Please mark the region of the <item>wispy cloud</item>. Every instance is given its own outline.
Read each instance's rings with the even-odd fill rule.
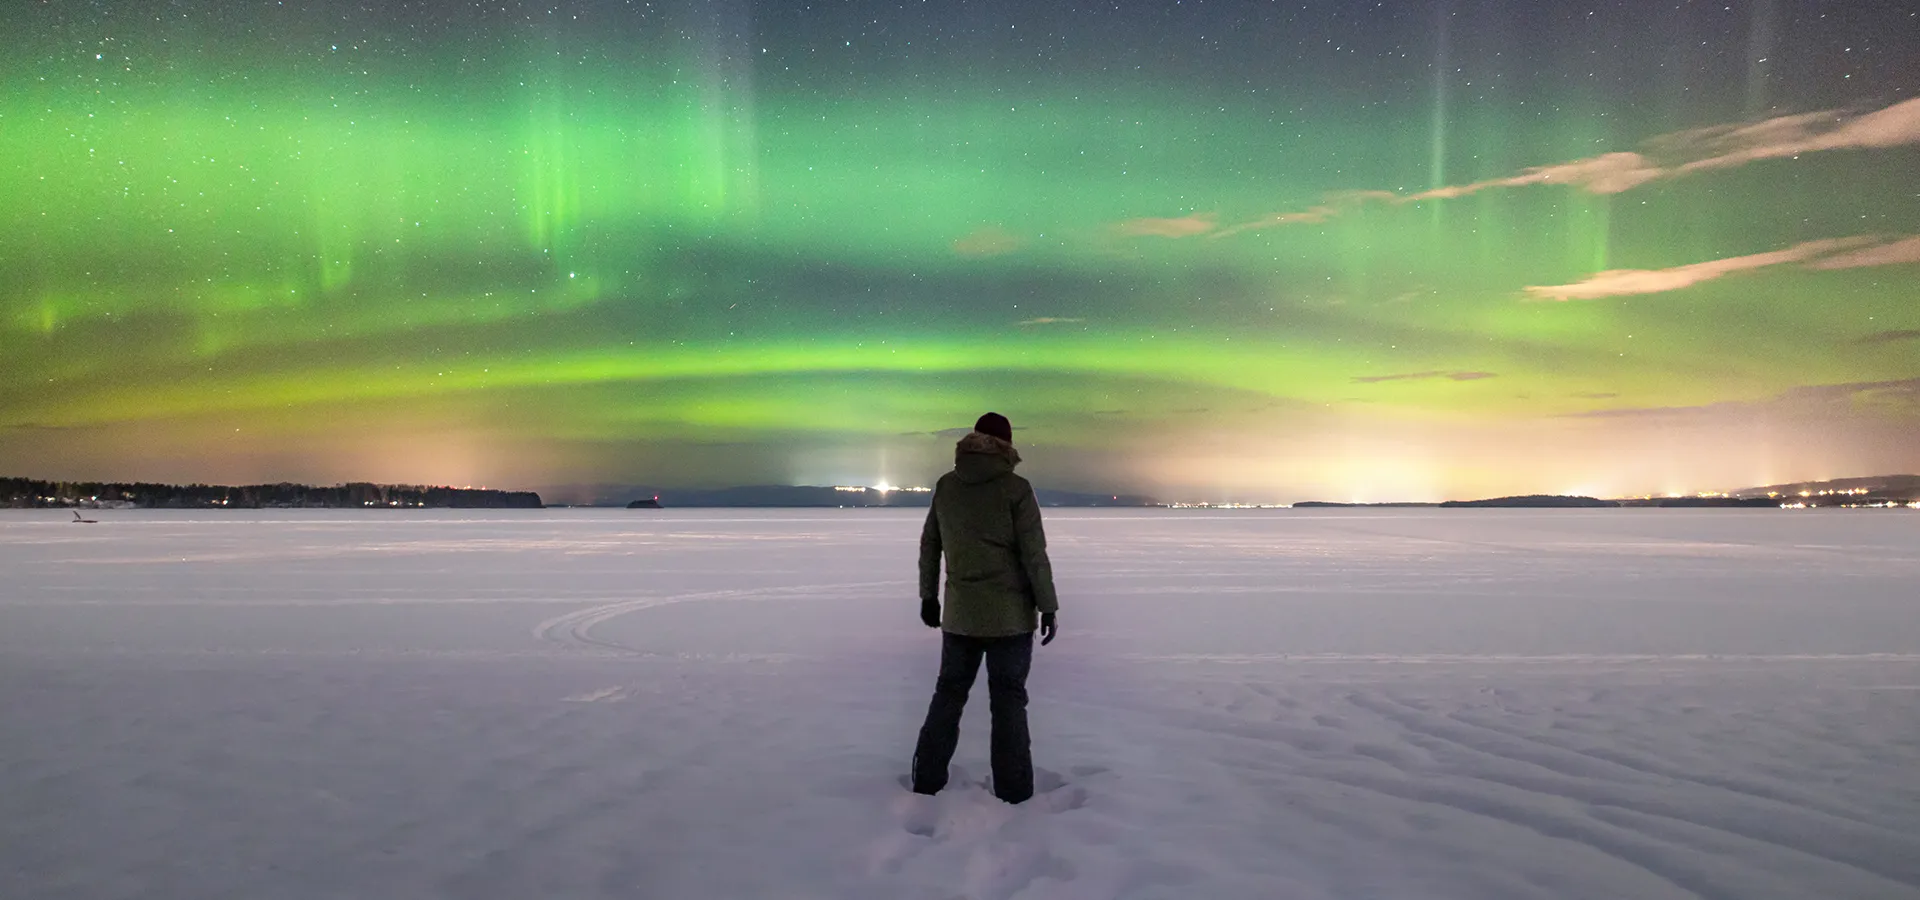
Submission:
[[[1915,340],[1920,340],[1920,329],[1904,329],[1877,332],[1858,339],[1854,343],[1868,346],[1901,342]]]
[[[1796,387],[1782,396],[1786,398],[1820,402],[1848,401],[1853,402],[1866,398],[1889,400],[1895,399],[1920,400],[1920,378]]]
[[[1367,376],[1353,376],[1353,383],[1370,384],[1385,382],[1442,379],[1457,381],[1472,381],[1497,377],[1496,373],[1477,371],[1433,371]]]
[[[1841,238],[1806,242],[1784,250],[1709,261],[1660,270],[1611,270],[1598,273],[1580,282],[1563,285],[1524,287],[1527,299],[1558,302],[1666,292],[1688,287],[1735,273],[1784,264],[1807,261],[1823,255],[1857,247],[1873,238]]]
[[[1176,238],[1189,237],[1208,233],[1216,228],[1214,214],[1193,214],[1187,216],[1172,218],[1145,217],[1128,220],[1118,223],[1114,226],[1115,231],[1124,236],[1135,237],[1153,237]]]
[[[1552,165],[1531,168],[1517,175],[1460,185],[1442,187],[1409,195],[1395,195],[1391,202],[1406,203],[1437,199],[1451,199],[1495,188],[1519,187],[1540,184],[1565,184],[1599,194],[1620,193],[1661,177],[1667,173],[1642,154],[1631,152],[1615,152],[1596,157]]]
[[[1212,233],[1209,238],[1223,238],[1246,231],[1297,224],[1307,224],[1323,222],[1333,218],[1339,211],[1333,206],[1321,205],[1301,212],[1278,213],[1268,217],[1232,226]]]
[[[67,426],[47,425],[31,422],[24,422],[10,425],[0,424],[0,433],[27,434],[57,434],[77,432],[88,429],[93,426]]]
[[[1058,324],[1072,324],[1085,322],[1085,318],[1069,317],[1039,317],[1018,322],[1022,326],[1034,326]]]
[[[1567,183],[1597,194],[1620,193],[1658,179],[1676,177],[1702,171],[1733,168],[1753,162],[1834,150],[1883,148],[1920,143],[1920,97],[1863,114],[1835,110],[1778,117],[1754,123],[1719,126],[1669,134],[1647,141],[1642,152],[1620,152],[1530,169],[1518,176],[1432,190],[1398,198],[1399,202],[1456,197],[1492,188],[1549,183]]]
[[[1831,270],[1889,265],[1920,263],[1920,235],[1878,246],[1832,256],[1810,263],[1809,268]]]
[[[1883,148],[1920,143],[1920,98],[1915,98],[1875,111],[1859,115],[1836,111],[1781,117],[1749,125],[1685,132],[1649,143],[1662,150],[1672,146],[1678,155],[1704,150],[1708,154],[1672,168],[1671,174],[1685,174],[1702,170],[1728,168],[1759,160],[1781,158],[1831,150]]]
[[[1350,206],[1371,201],[1398,204],[1457,198],[1489,190],[1559,183],[1601,195],[1622,193],[1654,181],[1741,166],[1753,162],[1835,150],[1874,149],[1920,144],[1920,97],[1866,113],[1834,110],[1783,116],[1758,122],[1723,125],[1668,134],[1648,140],[1638,151],[1616,151],[1592,157],[1529,168],[1513,175],[1405,194],[1382,190],[1350,191],[1328,196],[1325,203],[1300,211],[1277,213],[1217,230],[1216,238],[1281,225],[1324,222]]]
[[[1808,413],[1838,409],[1853,410],[1864,404],[1897,410],[1920,404],[1920,378],[1883,381],[1796,386],[1766,399],[1754,401],[1730,401],[1694,406],[1623,408],[1586,411],[1566,414],[1561,418],[1613,419],[1662,418],[1721,414],[1745,417],[1762,408]]]

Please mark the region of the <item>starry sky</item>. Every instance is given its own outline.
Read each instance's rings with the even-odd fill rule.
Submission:
[[[1628,496],[1920,469],[1920,7],[1903,0],[1545,0],[1051,2],[719,0],[18,2],[0,10],[0,474],[56,478],[433,482],[547,489],[551,499],[585,499],[590,485],[927,484],[950,462],[953,433],[990,408],[1013,419],[1029,477],[1045,487],[1138,491],[1178,500],[1426,500],[1536,491]]]

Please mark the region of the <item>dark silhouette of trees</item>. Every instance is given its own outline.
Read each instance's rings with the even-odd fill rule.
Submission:
[[[384,485],[368,483],[317,486],[289,483],[231,486],[198,484],[182,485],[144,483],[54,482],[20,478],[0,478],[0,506],[19,508],[53,508],[130,505],[135,507],[179,509],[260,508],[540,508],[544,505],[537,493],[418,485]]]

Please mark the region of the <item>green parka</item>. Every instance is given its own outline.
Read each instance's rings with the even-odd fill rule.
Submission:
[[[921,600],[939,599],[941,560],[944,552],[947,575],[941,623],[945,632],[974,637],[1000,637],[1031,633],[1037,628],[1036,613],[1056,611],[1058,607],[1038,504],[1030,483],[1012,471],[1020,459],[1011,443],[974,431],[957,443],[955,469],[938,480],[920,542],[919,573]]]

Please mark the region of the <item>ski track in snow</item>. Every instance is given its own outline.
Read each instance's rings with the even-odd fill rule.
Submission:
[[[938,642],[914,620],[913,514],[424,516],[207,518],[159,514],[53,541],[33,515],[0,516],[0,703],[9,725],[0,735],[0,896],[46,898],[260,896],[293,897],[1269,898],[1920,898],[1920,609],[1920,517],[1695,516],[1663,511],[1641,515],[1469,514],[1198,517],[1048,513],[1065,607],[1062,641],[1037,651],[1032,687],[1037,795],[1017,808],[990,796],[985,685],[976,686],[948,790],[929,798],[905,791],[902,773],[932,682]]]
[[[533,634],[537,638],[567,646],[606,651],[627,655],[662,655],[635,648],[623,643],[594,636],[594,629],[608,621],[635,612],[678,603],[741,600],[780,600],[824,596],[850,597],[873,593],[888,588],[899,590],[912,589],[909,583],[901,581],[814,585],[735,590],[724,590],[622,600],[571,612],[545,620],[534,627]]]

